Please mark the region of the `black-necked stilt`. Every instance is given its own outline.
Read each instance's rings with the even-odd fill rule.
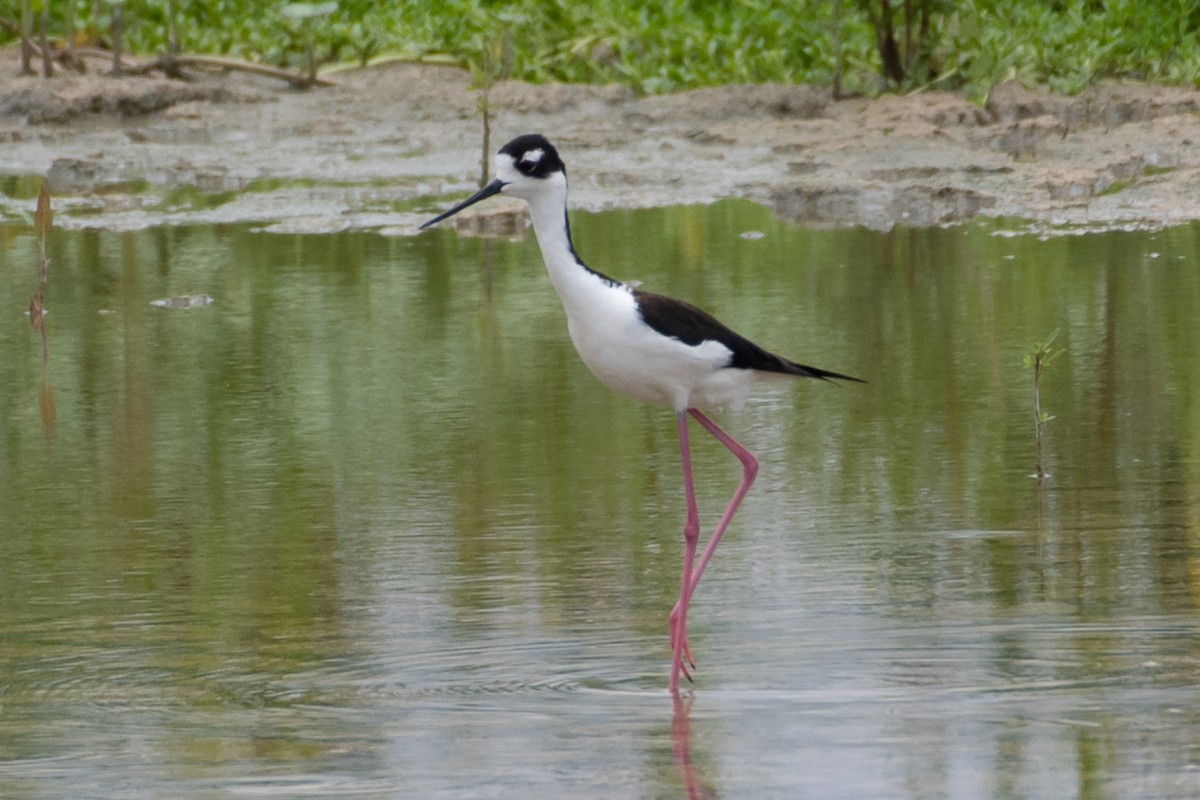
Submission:
[[[670,406],[676,411],[687,508],[684,560],[679,598],[668,619],[673,656],[669,688],[677,692],[681,674],[692,680],[684,660],[694,669],[686,634],[687,605],[721,538],[758,472],[756,457],[699,410],[742,405],[758,378],[775,375],[859,381],[851,376],[799,364],[772,353],[742,337],[699,308],[682,301],[643,291],[589,269],[580,259],[573,248],[567,216],[567,179],[564,165],[555,148],[540,134],[527,134],[510,141],[499,150],[496,178],[474,195],[420,226],[429,227],[488,197],[502,193],[526,200],[546,268],[566,312],[570,337],[582,360],[597,378],[611,389],[650,403]],[[698,561],[699,518],[693,482],[687,416],[691,416],[743,463],[743,477]]]

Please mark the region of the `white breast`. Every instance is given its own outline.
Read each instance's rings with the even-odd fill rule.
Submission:
[[[566,219],[566,179],[560,172],[540,183],[536,192],[521,192],[527,201],[546,269],[566,311],[570,336],[582,360],[598,379],[611,389],[649,403],[667,405],[680,412],[692,406],[707,409],[741,405],[749,394],[756,375],[755,371],[728,368],[732,352],[720,342],[706,341],[694,346],[655,331],[642,320],[633,291],[582,266],[572,249]]]
[[[592,285],[583,303],[563,298],[571,339],[583,362],[600,381],[613,390],[652,404],[666,405],[680,411],[689,407],[716,408],[741,405],[749,394],[754,378],[753,371],[728,368],[732,351],[719,342],[707,341],[694,346],[655,331],[642,321],[633,293],[627,286],[607,284],[599,275],[587,274]]]

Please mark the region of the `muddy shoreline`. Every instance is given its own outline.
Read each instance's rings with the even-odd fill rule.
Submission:
[[[643,99],[618,86],[534,85],[508,81],[492,91],[494,147],[518,132],[541,131],[558,144],[571,167],[573,206],[592,210],[700,203],[735,197],[763,203],[787,220],[825,226],[939,225],[985,216],[1023,219],[1036,229],[1071,231],[1128,227],[1153,228],[1200,219],[1200,91],[1127,84],[1098,86],[1071,98],[1010,84],[999,86],[983,109],[955,94],[935,92],[833,102],[821,88],[776,85],[732,86]],[[0,87],[0,174],[46,176],[56,196],[57,223],[68,228],[138,229],[161,224],[254,222],[279,231],[370,229],[406,236],[450,195],[468,192],[479,178],[480,124],[467,73],[438,66],[391,65],[337,75],[337,86],[301,92],[261,77],[197,72],[190,81],[97,75],[6,79]],[[12,216],[27,198],[0,198],[0,215]],[[0,63],[3,74],[16,75],[11,52]],[[512,209],[499,204],[490,211],[502,217]]]

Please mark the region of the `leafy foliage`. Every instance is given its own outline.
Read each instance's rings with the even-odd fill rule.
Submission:
[[[180,42],[183,51],[233,55],[270,64],[297,66],[303,62],[309,37],[320,61],[366,63],[379,56],[442,59],[465,65],[481,60],[480,44],[502,39],[510,44],[512,76],[531,81],[620,82],[647,94],[726,83],[774,81],[828,84],[840,73],[846,90],[874,92],[884,88],[885,56],[879,37],[881,20],[896,18],[895,37],[908,66],[900,85],[910,89],[932,80],[983,98],[995,82],[1014,77],[1073,93],[1099,78],[1129,78],[1188,84],[1200,81],[1200,0],[1159,0],[1153,4],[1124,0],[927,0],[912,4],[891,0],[738,0],[732,3],[678,0],[643,3],[603,0],[581,3],[570,0],[338,0],[335,10],[303,27],[284,13],[285,1],[266,6],[258,0],[196,0],[176,4]],[[126,0],[127,47],[134,52],[160,52],[166,48],[168,0]],[[107,34],[112,3],[74,0],[75,19],[97,38]],[[65,3],[54,3],[51,26],[62,30]],[[905,16],[919,8],[920,18]]]

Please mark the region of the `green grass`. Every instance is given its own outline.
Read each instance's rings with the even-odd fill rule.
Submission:
[[[366,62],[382,57],[436,60],[468,65],[499,51],[502,74],[530,81],[619,82],[647,94],[722,84],[769,81],[829,85],[841,60],[845,90],[872,93],[893,87],[882,82],[875,33],[864,9],[869,0],[738,0],[720,3],[709,0],[588,0],[398,0],[342,0],[330,16],[301,22],[281,14],[282,5],[249,0],[178,0],[181,47],[186,52],[230,54],[265,63],[299,66],[308,34],[314,39],[318,56],[327,63]],[[932,9],[929,37],[921,43],[924,68],[899,87],[907,89],[934,82],[940,87],[961,89],[981,100],[996,82],[1013,77],[1064,92],[1078,92],[1098,79],[1115,78],[1193,85],[1200,81],[1200,0],[911,0]],[[127,0],[128,48],[135,52],[154,53],[166,48],[166,0]],[[90,20],[94,0],[75,0],[77,25],[107,31],[108,19]],[[54,3],[51,12],[61,16],[63,3]],[[891,0],[898,15],[903,3]]]

